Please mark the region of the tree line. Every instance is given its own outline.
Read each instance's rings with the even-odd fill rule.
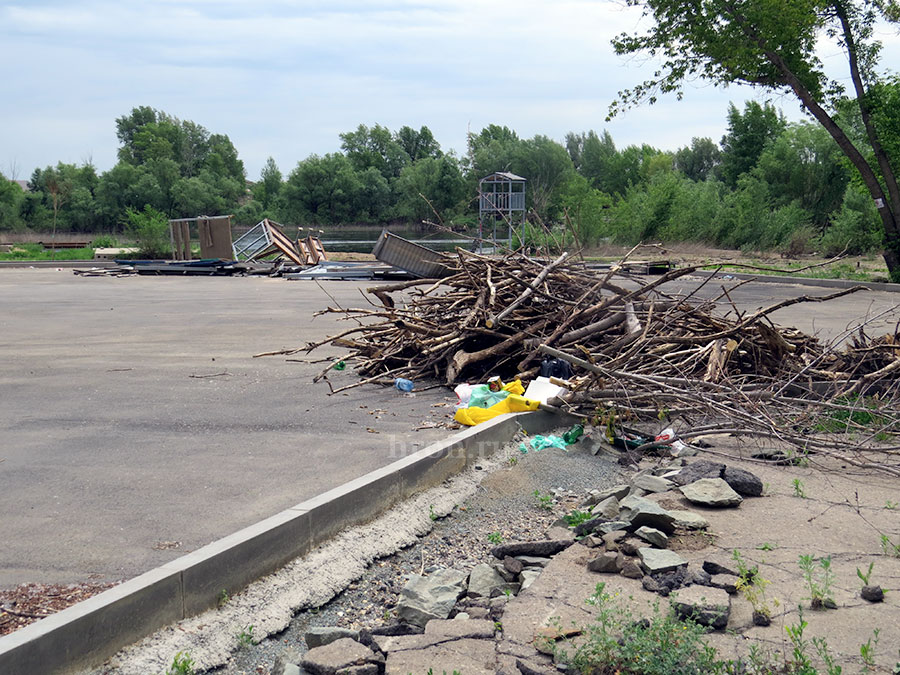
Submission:
[[[618,148],[608,131],[571,132],[562,143],[542,135],[524,139],[506,126],[491,125],[469,135],[465,157],[443,151],[428,127],[391,129],[376,124],[340,134],[340,151],[304,158],[285,177],[270,157],[257,180],[249,183],[237,151],[227,135],[212,134],[201,125],[143,106],[117,119],[118,163],[100,175],[89,162],[79,166],[63,163],[33,171],[27,192],[11,181],[0,180],[0,229],[117,234],[132,216],[147,209],[172,217],[233,213],[238,224],[252,225],[265,216],[286,224],[329,226],[351,223],[434,222],[464,226],[477,223],[477,180],[495,171],[508,171],[527,178],[527,207],[533,232],[556,228],[588,246],[605,240],[632,244],[642,240],[691,241],[736,248],[809,250],[862,252],[879,249],[883,241],[877,211],[852,166],[826,130],[811,121],[789,124],[772,104],[750,101],[741,108],[729,105],[726,135],[718,141],[697,137],[674,153],[644,144]],[[847,127],[852,130],[854,119],[848,114]]]

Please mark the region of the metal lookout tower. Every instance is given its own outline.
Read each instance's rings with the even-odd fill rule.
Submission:
[[[514,227],[519,224],[522,229],[521,241],[524,242],[525,206],[525,178],[508,172],[497,172],[479,180],[479,237],[483,244],[486,226],[490,228],[492,242],[496,246],[498,226],[506,229],[508,244],[511,248]]]

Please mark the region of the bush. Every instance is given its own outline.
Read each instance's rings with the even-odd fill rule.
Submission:
[[[870,197],[851,186],[846,190],[841,208],[831,219],[830,224],[820,238],[818,244],[823,255],[832,256],[837,255],[846,249],[847,253],[853,255],[863,254],[880,249],[883,244],[883,233],[877,212]]]
[[[171,257],[171,250],[168,220],[165,214],[155,209],[149,205],[145,205],[143,211],[137,211],[129,208],[126,212],[127,221],[125,225],[126,234],[135,241],[136,245],[139,249],[138,256],[143,258],[154,259],[163,259]]]

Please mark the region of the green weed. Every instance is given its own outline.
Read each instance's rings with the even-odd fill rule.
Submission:
[[[875,664],[875,652],[879,639],[880,629],[876,628],[873,632],[873,637],[868,639],[866,643],[860,645],[860,654],[864,663],[868,669],[874,668]]]
[[[553,506],[553,499],[552,495],[548,494],[541,494],[539,490],[535,490],[534,495],[538,502],[538,507],[545,510],[552,510]]]
[[[239,649],[250,647],[253,643],[253,635],[254,625],[249,625],[242,629],[236,636]]]
[[[716,660],[716,651],[702,640],[705,629],[693,622],[679,620],[672,611],[661,613],[657,605],[650,620],[636,621],[629,609],[619,606],[605,589],[605,584],[600,582],[587,602],[597,609],[593,622],[582,629],[577,643],[566,641],[546,645],[554,652],[556,659],[567,664],[577,673],[619,673],[623,675],[698,675],[726,671],[724,662]]]
[[[165,675],[194,675],[194,661],[187,652],[178,652],[174,657],[171,666],[166,670]]]
[[[436,513],[433,505],[429,505],[429,517],[432,522],[436,521],[439,517]]]
[[[795,478],[792,480],[792,484],[794,491],[794,496],[800,498],[806,498],[803,482],[799,478]]]
[[[870,586],[870,578],[873,570],[874,564],[873,562],[870,562],[867,572],[863,573],[861,569],[859,568],[856,569],[857,576],[862,580],[864,586]]]
[[[881,547],[884,554],[893,557],[900,557],[900,543],[896,544],[891,541],[888,535],[882,533],[880,536]]]
[[[217,597],[217,607],[221,609],[223,607],[230,601],[230,597],[226,589],[222,588]]]
[[[577,509],[562,517],[569,527],[575,527],[589,520],[594,516],[589,512],[581,511]]]
[[[834,582],[834,572],[831,566],[831,555],[817,559],[810,555],[801,555],[798,562],[810,594],[810,601],[812,609],[818,609],[826,607],[832,608],[836,606],[832,597],[832,586]]]
[[[500,544],[503,540],[503,538],[500,532],[492,532],[486,536],[490,543],[496,544]]]

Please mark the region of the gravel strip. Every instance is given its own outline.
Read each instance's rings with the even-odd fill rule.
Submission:
[[[399,592],[410,576],[442,567],[467,570],[479,563],[492,561],[490,550],[496,543],[542,539],[553,522],[576,507],[589,489],[609,487],[621,481],[621,468],[602,456],[593,456],[578,443],[567,452],[552,448],[521,455],[517,441],[504,450],[507,461],[484,477],[476,493],[445,516],[435,520],[433,529],[406,548],[374,562],[363,575],[335,598],[320,608],[299,612],[283,632],[234,652],[228,664],[211,672],[232,675],[270,675],[277,656],[286,650],[301,655],[307,651],[303,635],[309,627],[336,626],[357,629],[392,622]],[[534,492],[541,494],[551,508],[545,508]]]

